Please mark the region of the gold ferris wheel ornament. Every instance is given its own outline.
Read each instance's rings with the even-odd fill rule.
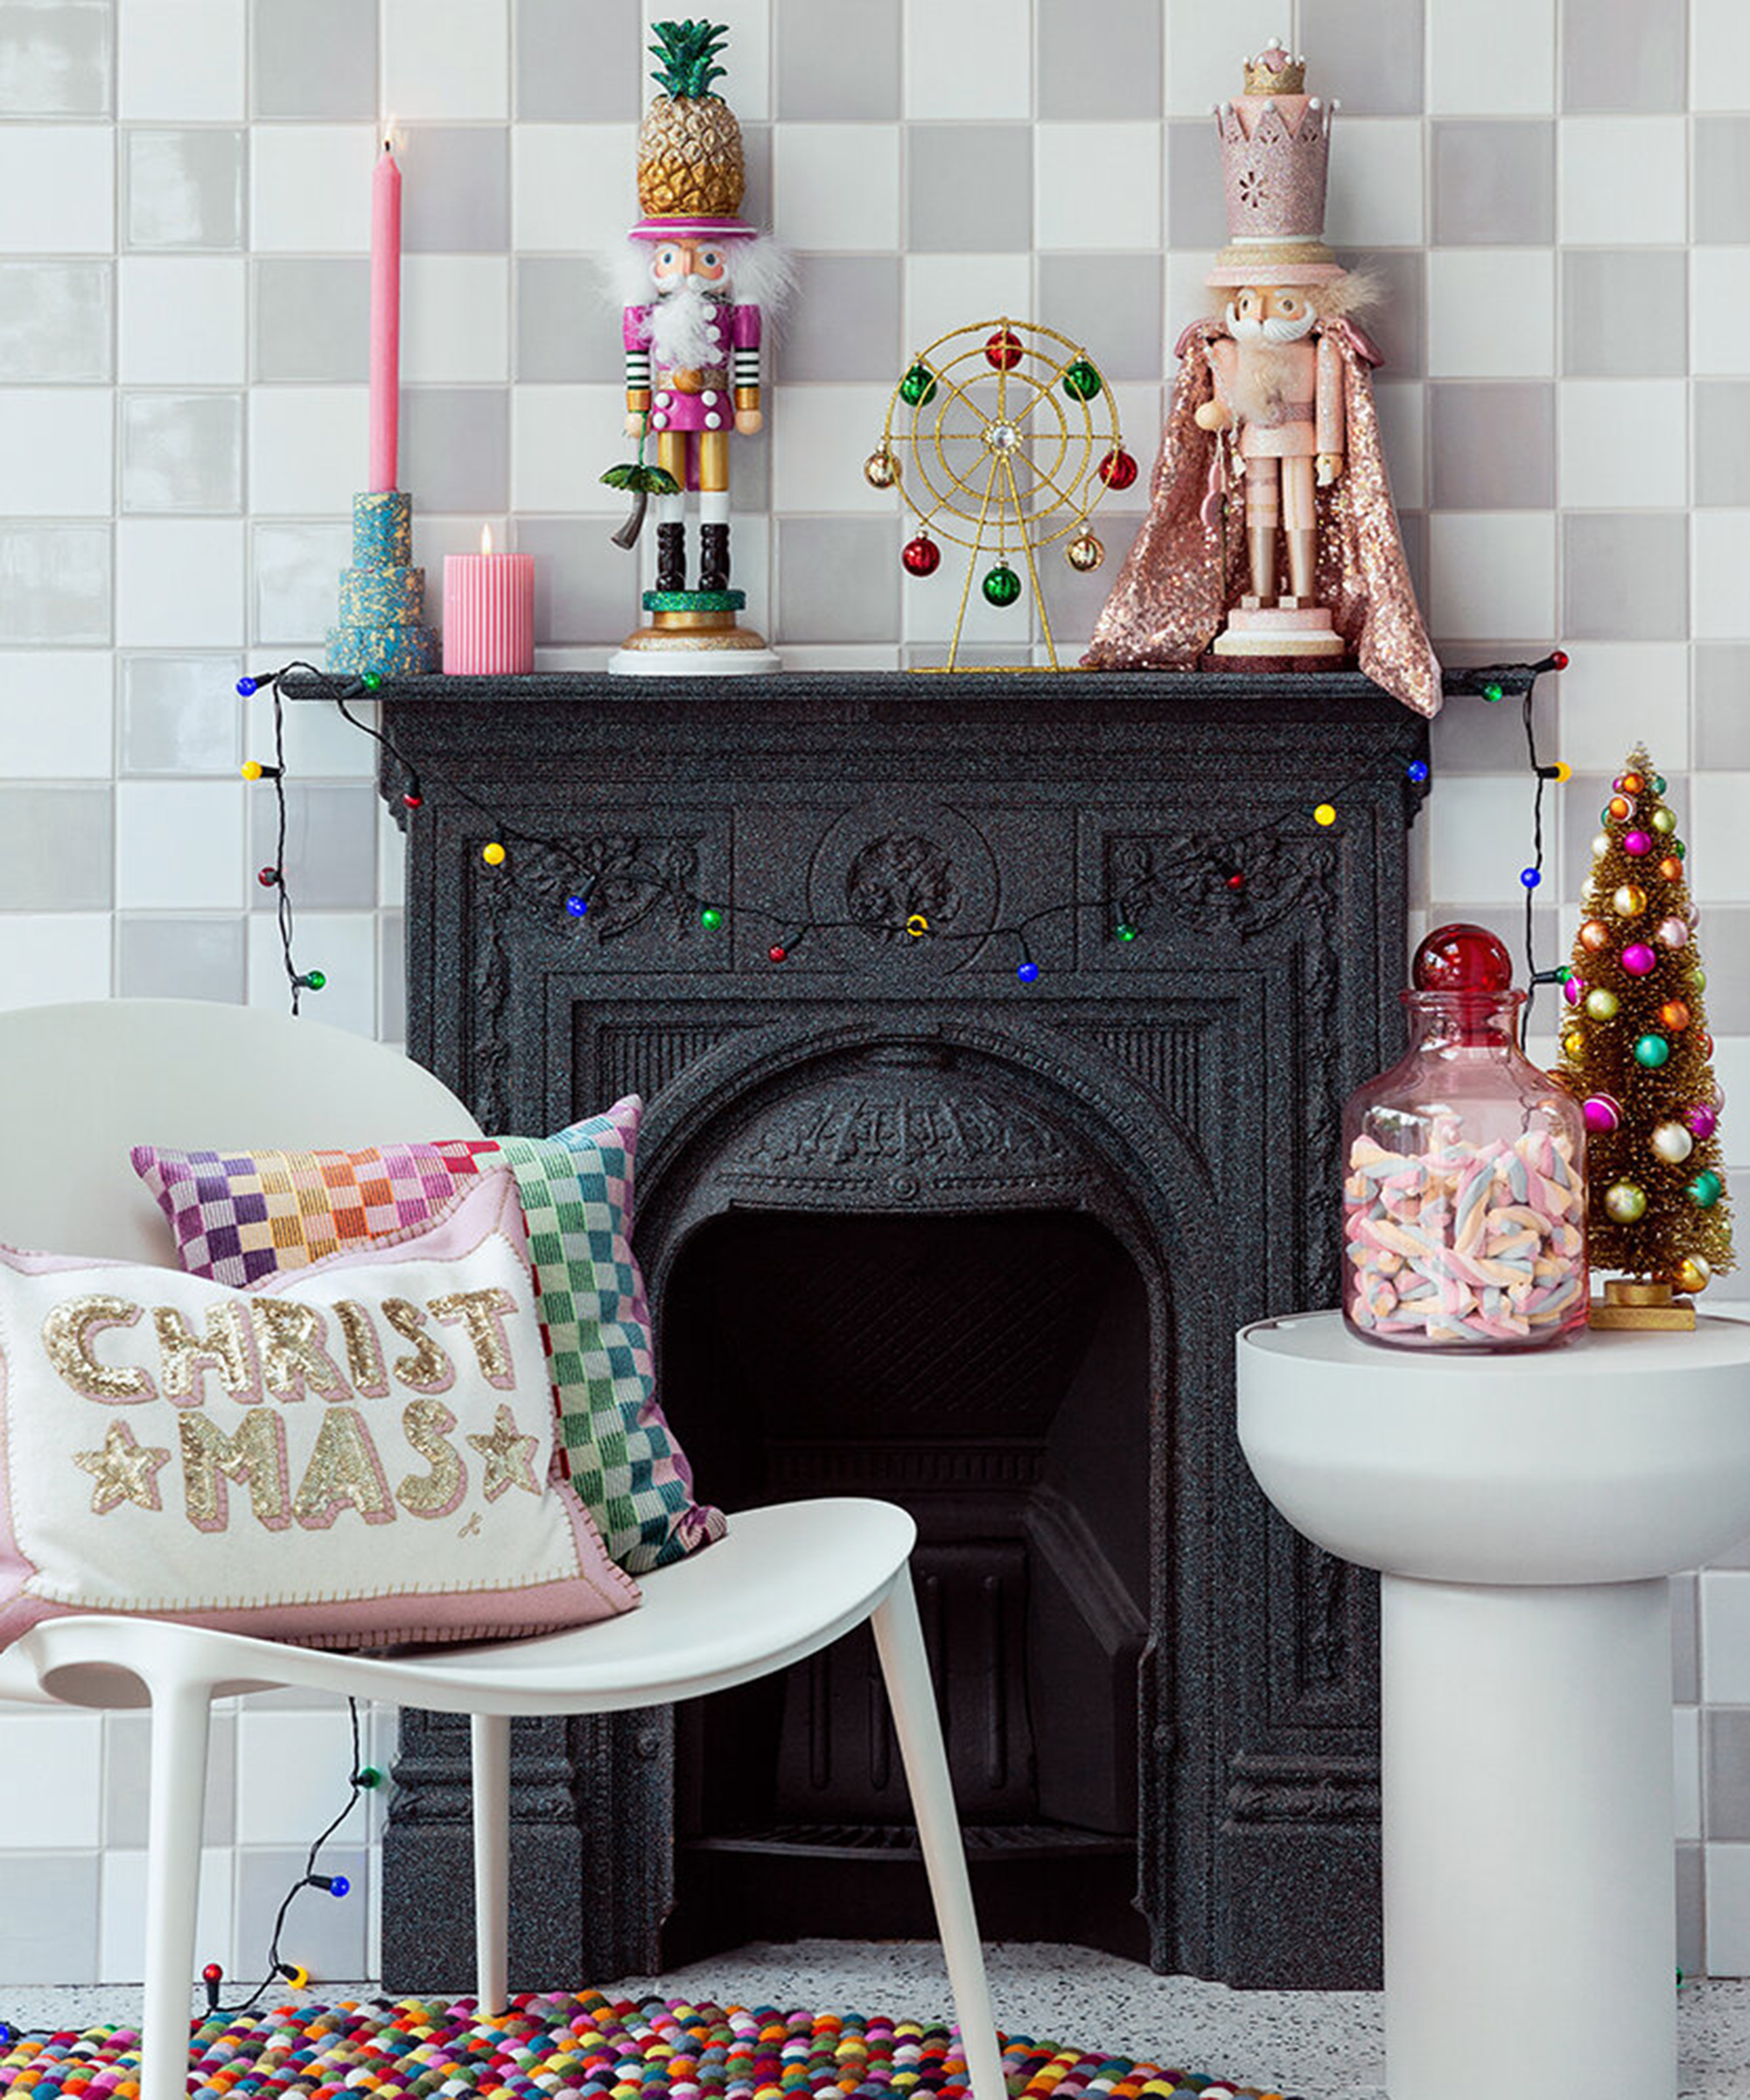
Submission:
[[[1080,345],[1046,326],[1000,318],[950,330],[914,357],[890,398],[880,444],[864,464],[864,478],[878,489],[897,486],[920,527],[900,552],[901,566],[914,578],[933,575],[943,559],[938,539],[969,550],[947,662],[941,669],[957,669],[960,638],[976,574],[985,601],[999,608],[1018,605],[1024,594],[1018,560],[1031,584],[1050,668],[1060,668],[1035,556],[1059,544],[1071,569],[1090,570],[1103,560],[1104,548],[1088,521],[1104,493],[1135,482],[1138,465],[1123,445],[1116,401],[1102,373]]]

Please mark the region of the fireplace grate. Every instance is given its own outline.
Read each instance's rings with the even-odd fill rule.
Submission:
[[[874,1853],[895,1859],[921,1859],[916,1826],[886,1823],[779,1824],[743,1832],[714,1834],[686,1840],[686,1850],[710,1852],[816,1858],[864,1858]],[[1134,1854],[1136,1839],[1131,1835],[1114,1836],[1058,1824],[962,1824],[962,1836],[969,1854],[1022,1859]]]

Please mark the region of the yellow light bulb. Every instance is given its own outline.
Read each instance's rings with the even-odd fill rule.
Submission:
[[[1572,779],[1572,768],[1567,762],[1559,760],[1555,763],[1554,776],[1558,784],[1565,785]]]
[[[263,768],[260,762],[252,760],[243,763],[241,768],[242,777],[249,781],[257,781],[263,776]]]
[[[1334,806],[1326,802],[1317,806],[1312,813],[1315,822],[1323,827],[1329,827],[1336,822],[1337,812]]]
[[[485,844],[481,850],[481,858],[486,864],[496,867],[503,864],[507,857],[505,847],[496,840]]]

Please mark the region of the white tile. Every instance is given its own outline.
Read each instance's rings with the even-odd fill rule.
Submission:
[[[780,414],[774,416],[772,429],[772,508],[778,513],[864,513],[900,514],[902,506],[896,492],[872,488],[858,467],[879,435],[892,390],[874,385],[797,384],[783,388]],[[850,433],[857,433],[852,456],[846,456]]]
[[[0,391],[0,511],[12,516],[109,515],[114,507],[114,410],[108,389],[10,390]]]
[[[1555,520],[1543,513],[1436,513],[1429,517],[1430,629],[1439,640],[1535,640],[1555,632]]]
[[[1651,718],[1658,721],[1659,762],[1672,774],[1689,765],[1688,651],[1685,644],[1589,641],[1574,647],[1570,665],[1560,679],[1558,755],[1578,773],[1603,773],[1614,776],[1634,745],[1648,732]],[[1574,790],[1558,788],[1559,806],[1567,812]],[[1581,808],[1578,820],[1589,832],[1595,828]]]
[[[1559,388],[1558,500],[1563,508],[1622,509],[1641,507],[1682,507],[1687,500],[1687,385],[1683,380],[1564,380]]]
[[[245,380],[247,267],[242,257],[123,257],[119,263],[119,373],[124,384],[237,385]]]
[[[511,144],[513,242],[518,251],[598,252],[617,247],[635,219],[636,125],[627,124],[560,125],[524,123],[512,128]]]
[[[1750,510],[1699,510],[1692,517],[1692,566],[1694,584],[1693,634],[1700,640],[1750,638]]]
[[[1732,65],[1720,63],[1720,52],[1732,51],[1743,28],[1742,0],[1690,0],[1690,58],[1691,80],[1690,107],[1696,110],[1725,110],[1740,113],[1745,107],[1743,84]]]
[[[295,956],[299,970],[321,970],[327,981],[322,991],[304,994],[303,1012],[308,1016],[369,1038],[374,1036],[376,1011],[376,919],[374,914],[302,911],[296,917]],[[270,913],[252,914],[248,934],[248,1004],[281,1011],[289,1009],[289,996],[277,933]],[[284,1833],[303,1844],[340,1806],[338,1798],[313,1823]],[[239,1756],[239,1835],[242,1836],[242,1806],[246,1768]],[[345,1768],[332,1760],[326,1768],[332,1793],[334,1773]],[[271,1821],[274,1805],[262,1803],[260,1813]],[[290,1718],[269,1713],[262,1719]]]
[[[1166,405],[1162,388],[1137,382],[1115,382],[1110,388],[1118,407],[1124,447],[1137,459],[1140,472],[1128,490],[1102,494],[1095,521],[1108,520],[1110,528],[1101,528],[1101,536],[1106,540],[1110,557],[1120,558],[1128,547],[1131,532],[1115,522],[1127,515],[1141,516],[1148,509],[1151,469],[1160,451]]]
[[[1424,124],[1418,118],[1339,118],[1331,155],[1326,219],[1326,238],[1340,249],[1362,246],[1421,246],[1424,240]]]
[[[96,1981],[108,1984],[137,1984],[144,1974],[147,1856],[145,1852],[116,1848],[106,1852],[102,1861],[100,1971]],[[233,1940],[234,1854],[229,1847],[207,1847],[201,1854],[197,1913],[196,1942],[199,1962],[216,1961],[228,1970],[235,1964],[253,1977],[261,1950],[235,1948]]]
[[[1242,59],[1261,50],[1276,36],[1290,37],[1289,10],[1278,0],[1226,0],[1214,7],[1206,0],[1166,0],[1166,72],[1168,110],[1173,116],[1208,116],[1212,105],[1239,93],[1242,84]],[[1327,84],[1324,92],[1332,92],[1335,84]]]
[[[126,910],[235,908],[245,903],[243,869],[246,803],[249,795],[271,794],[266,782],[248,788],[242,781],[123,781],[117,784],[116,892],[119,907]]]
[[[122,647],[239,647],[244,640],[244,529],[242,521],[130,519],[116,525],[116,641]]]
[[[16,255],[108,253],[115,246],[115,134],[109,127],[12,124],[0,126],[0,252]]]
[[[900,668],[899,648],[850,644],[826,644],[783,648],[781,653],[786,668],[799,670],[841,671],[894,671]]]
[[[19,651],[0,658],[0,752],[4,752],[4,774],[8,779],[108,779],[113,770],[112,658],[105,651]]]
[[[1750,822],[1746,822],[1746,810],[1750,810],[1750,774],[1704,771],[1692,775],[1687,837],[1691,851],[1685,869],[1693,896],[1702,904],[1750,902]],[[1726,957],[1704,957],[1718,967],[1725,964]],[[1727,1142],[1737,1133],[1727,1129]]]
[[[966,323],[1007,315],[1024,316],[1034,312],[1032,261],[1026,254],[993,255],[909,255],[903,260],[905,290],[904,354],[907,359],[944,333]]]
[[[1553,252],[1548,249],[1439,248],[1429,254],[1428,370],[1435,377],[1540,376],[1553,374],[1555,341],[1555,281]]]
[[[111,992],[112,920],[105,914],[28,914],[0,912],[0,1011],[52,1003],[108,998]]]
[[[896,125],[853,123],[816,124],[788,123],[774,135],[775,224],[784,242],[794,248],[820,250],[892,250],[900,246],[900,130]]]
[[[8,1837],[24,1836],[32,1849],[94,1848],[101,1840],[102,1716],[97,1714],[52,1712],[10,1716],[0,1729],[0,1797],[20,1810],[28,1803],[27,1823],[23,1830],[15,1814]]]
[[[1402,509],[1421,509],[1426,502],[1425,445],[1425,388],[1418,382],[1375,381],[1374,394],[1383,449],[1395,502]]]
[[[730,32],[720,61],[727,66],[726,77],[716,84],[743,122],[763,120],[771,116],[771,0],[716,0],[709,18],[725,26]],[[643,13],[648,31],[650,22],[668,18],[674,10],[663,0],[645,0]],[[648,46],[653,39],[648,32],[643,42]]]
[[[1692,313],[1691,368],[1700,374],[1750,374],[1750,247],[1702,246],[1690,250]]]
[[[625,413],[623,390],[611,386],[524,385],[512,393],[512,505],[519,512],[574,513],[583,507],[620,499],[599,486],[599,476],[606,465],[632,444],[622,437]],[[798,389],[786,389],[787,412]],[[607,561],[615,550],[609,548],[601,557]]]
[[[1453,775],[1438,783],[1438,823],[1430,834],[1428,878],[1432,895],[1444,905],[1502,905],[1522,893],[1518,878],[1526,860],[1533,783],[1517,779]]]
[[[1032,115],[1032,24],[1029,0],[905,0],[905,114],[912,119],[1025,119]]]
[[[252,128],[250,195],[252,247],[258,250],[319,254],[367,252],[370,238],[372,173],[380,148],[374,125],[256,124]]]
[[[508,257],[419,255],[403,258],[402,285],[401,376],[402,383],[507,382],[509,376],[509,264]]]
[[[124,121],[235,121],[245,116],[245,0],[129,0],[118,10],[118,110]]]
[[[246,1704],[238,1715],[236,1829],[239,1844],[304,1844],[332,1818],[346,1798],[352,1762],[350,1725],[345,1708],[305,1713]]]
[[[1673,1752],[1677,1839],[1698,1839],[1701,1836],[1700,1760],[1699,1708],[1691,1705],[1673,1707]]]
[[[1681,116],[1564,117],[1558,123],[1558,174],[1559,238],[1565,243],[1621,246],[1684,241],[1686,235],[1686,120]]]
[[[1436,115],[1493,116],[1543,114],[1554,108],[1554,0],[1426,0],[1429,110]]]
[[[1750,1571],[1704,1570],[1699,1578],[1700,1626],[1702,1654],[1702,1696],[1704,1703],[1750,1704]]]
[[[1713,1842],[1704,1846],[1705,1937],[1707,1971],[1711,1977],[1750,1977],[1750,1844]]]
[[[1035,244],[1043,250],[1147,249],[1160,246],[1163,200],[1162,125],[1146,122],[1046,122],[1034,129]]]
[[[248,406],[248,481],[252,510],[258,514],[318,514],[348,511],[353,493],[364,485],[368,461],[368,392],[359,387],[257,387],[251,390]]]
[[[396,121],[508,118],[508,0],[382,0],[383,108]]]

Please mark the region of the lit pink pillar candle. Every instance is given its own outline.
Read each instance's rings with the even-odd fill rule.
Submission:
[[[395,491],[397,486],[402,176],[387,138],[374,172],[372,199],[370,371],[369,375],[369,489],[374,492]]]
[[[531,554],[492,552],[490,527],[482,528],[480,554],[446,556],[444,563],[444,610],[443,633],[443,670],[451,675],[526,675],[533,670],[535,559]]]

